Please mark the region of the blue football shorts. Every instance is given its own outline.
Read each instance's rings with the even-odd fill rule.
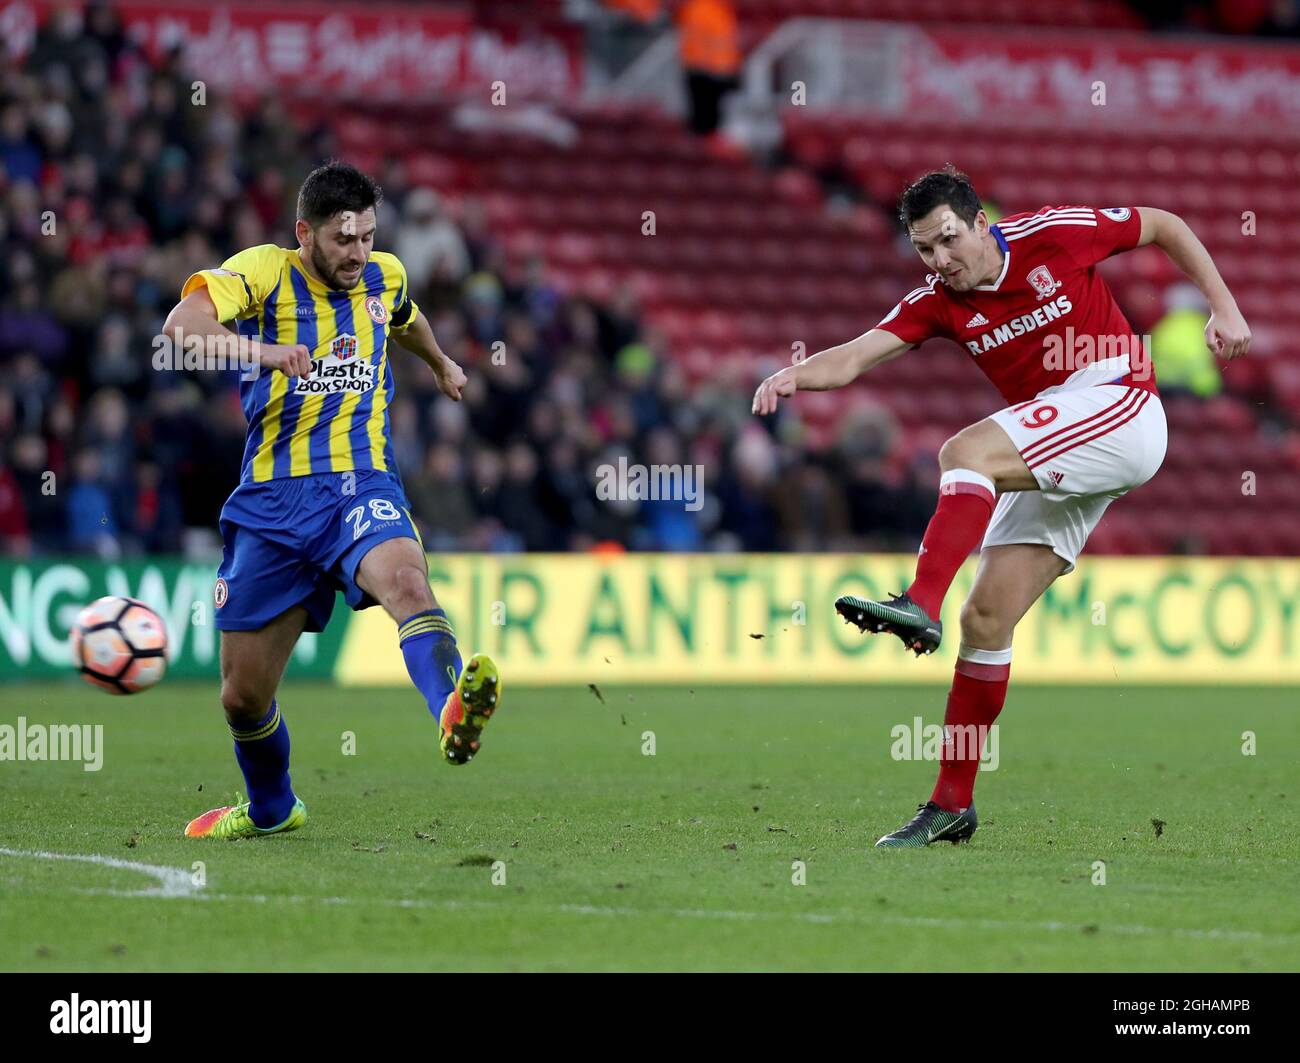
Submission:
[[[225,503],[219,519],[225,547],[214,594],[216,628],[220,630],[257,630],[294,606],[302,604],[309,613],[305,631],[323,631],[333,611],[336,592],[342,590],[348,605],[356,611],[378,603],[355,583],[356,570],[365,554],[385,540],[404,537],[421,541],[399,478],[379,470],[356,470],[241,483]]]

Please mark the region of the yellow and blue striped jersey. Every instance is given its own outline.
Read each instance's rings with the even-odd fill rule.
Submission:
[[[355,288],[344,293],[328,287],[305,272],[297,251],[268,244],[246,249],[227,259],[219,269],[201,270],[186,279],[181,298],[205,285],[221,320],[234,322],[239,335],[271,344],[304,344],[314,359],[310,378],[289,378],[277,371],[265,371],[240,382],[241,402],[249,424],[240,482],[256,482],[321,473],[374,469],[398,476],[389,434],[389,408],[395,387],[386,351],[388,332],[403,332],[415,318],[417,308],[409,296],[406,270],[392,253],[373,251]]]

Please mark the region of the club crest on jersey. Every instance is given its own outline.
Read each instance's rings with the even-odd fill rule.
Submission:
[[[355,356],[358,350],[357,339],[355,335],[345,333],[338,336],[332,341],[329,354],[336,357],[341,361],[349,359]]]
[[[1049,269],[1044,264],[1036,267],[1027,274],[1026,280],[1035,290],[1039,301],[1052,295],[1063,283],[1054,279]]]
[[[389,318],[388,310],[379,296],[369,296],[365,302],[365,308],[372,321],[381,325],[386,324]]]

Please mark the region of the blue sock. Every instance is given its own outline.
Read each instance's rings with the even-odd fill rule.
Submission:
[[[274,698],[266,715],[256,726],[246,730],[230,727],[237,759],[244,776],[250,799],[250,816],[256,826],[264,829],[278,825],[289,816],[296,799],[291,787],[288,769],[290,756],[290,739],[286,724],[279,712],[277,703]]]
[[[444,612],[440,607],[415,614],[399,625],[399,642],[411,680],[425,697],[431,713],[437,721],[448,695],[453,691],[462,669],[462,663],[453,632]]]

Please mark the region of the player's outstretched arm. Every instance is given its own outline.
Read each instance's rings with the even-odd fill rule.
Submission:
[[[461,397],[461,391],[468,380],[462,368],[442,351],[423,312],[417,310],[408,325],[400,331],[395,329],[391,337],[401,346],[421,358],[433,371],[442,392],[457,402]]]
[[[780,398],[792,396],[797,390],[814,391],[829,390],[845,386],[869,369],[902,354],[912,346],[885,329],[873,329],[851,341],[817,353],[770,376],[761,383],[753,397],[752,412],[761,416],[774,412]]]
[[[169,313],[162,330],[163,334],[183,349],[195,336],[218,341],[220,350],[237,350],[241,338],[221,324],[216,307],[206,288],[200,287],[188,293]],[[290,377],[308,377],[311,373],[311,356],[306,345],[277,345],[263,344],[256,340],[245,340],[249,356],[255,364],[279,371]]]
[[[1156,208],[1138,207],[1142,227],[1138,245],[1154,244],[1162,249],[1174,264],[1180,268],[1205,296],[1212,312],[1206,327],[1206,344],[1215,353],[1228,360],[1247,354],[1251,339],[1251,332],[1232,295],[1219,273],[1205,247],[1186,223],[1178,215]]]

